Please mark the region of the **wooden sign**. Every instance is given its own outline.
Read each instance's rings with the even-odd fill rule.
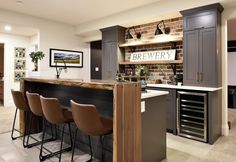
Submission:
[[[131,53],[130,61],[132,62],[145,61],[162,61],[175,60],[176,55],[176,51],[175,49],[173,50],[161,50],[153,51],[137,52]]]

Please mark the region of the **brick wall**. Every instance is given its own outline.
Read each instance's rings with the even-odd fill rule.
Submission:
[[[161,79],[163,83],[168,83],[173,75],[173,72],[171,66],[169,65],[152,64],[154,65],[146,65],[149,69],[150,75],[149,73],[148,79],[153,81],[156,80]],[[171,30],[170,35],[175,36],[182,36],[183,34],[183,22],[182,17],[178,17],[180,18],[176,18],[165,20],[164,21],[166,27],[170,27]],[[159,22],[152,22],[154,23],[145,24],[137,26],[134,27],[137,32],[141,32],[142,36],[141,40],[142,39],[151,39],[155,38],[154,32],[155,34],[156,27]],[[141,46],[137,46],[135,50],[136,51],[145,51],[158,50],[162,50],[171,49],[171,43],[164,43],[162,44],[149,45]],[[183,49],[182,42],[177,42],[176,47],[176,59],[178,60],[183,59]],[[131,52],[131,50],[129,47],[125,48],[125,61],[129,61]],[[130,65],[126,65],[125,69],[129,74],[129,71],[134,70],[135,67]],[[183,70],[182,63],[181,65],[177,65],[177,73],[182,73],[182,68]],[[130,30],[130,32],[135,39],[135,34],[134,30]],[[161,30],[163,28],[161,24],[160,26]]]

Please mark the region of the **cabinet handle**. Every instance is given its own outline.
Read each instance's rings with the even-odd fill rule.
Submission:
[[[196,75],[196,81],[199,82],[199,72],[197,72]]]
[[[179,114],[180,112],[179,107],[180,109],[179,104],[179,96],[177,99],[176,105],[177,103],[177,111],[176,115],[177,125],[177,131],[179,134],[180,129],[179,122]]]
[[[201,27],[197,27],[193,29],[195,30],[204,29],[204,27],[202,26]]]
[[[199,74],[199,80],[202,81],[203,81],[203,73],[201,71]]]

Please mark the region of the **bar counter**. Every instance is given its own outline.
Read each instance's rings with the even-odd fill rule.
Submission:
[[[157,93],[151,92],[141,95],[141,88],[139,83],[135,82],[119,82],[111,81],[91,80],[87,81],[71,79],[63,79],[45,78],[36,77],[32,78],[23,78],[21,81],[21,91],[24,92],[28,91],[38,93],[46,97],[57,97],[63,106],[70,107],[70,100],[72,99],[79,103],[96,105],[98,111],[102,116],[113,119],[113,134],[105,140],[105,162],[140,162],[145,160],[146,154],[152,155],[153,151],[147,151],[147,150],[153,150],[153,148],[162,149],[162,154],[157,157],[152,157],[156,161],[165,158],[166,154],[165,118],[165,95],[169,93]],[[83,151],[88,153],[87,139],[81,134],[78,138],[79,143],[77,147]],[[94,138],[95,156],[98,159],[100,155],[99,140]],[[149,137],[156,138],[154,143],[156,145],[149,149],[147,145],[144,143]],[[20,126],[21,130],[24,130],[24,114],[20,113]],[[146,112],[141,112],[141,102],[146,101]],[[154,127],[147,126],[151,124],[157,125],[159,126]],[[148,102],[151,101],[155,104],[153,106]],[[161,140],[165,142],[160,143],[156,140]],[[154,99],[162,96],[160,100]],[[144,145],[146,151],[141,149]],[[150,121],[150,116],[146,116],[150,114],[152,118]],[[153,116],[152,114],[156,114],[157,116]],[[144,129],[141,127],[148,127]],[[160,124],[158,118],[160,118]]]

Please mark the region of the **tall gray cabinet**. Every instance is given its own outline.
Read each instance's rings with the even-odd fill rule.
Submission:
[[[102,29],[101,28],[102,34],[102,79],[105,80],[115,80],[117,70],[119,70],[119,62],[123,61],[124,59],[124,49],[120,49],[118,45],[125,42],[125,30],[126,28],[119,26],[112,26],[114,27],[110,27]]]
[[[184,24],[183,22],[184,40],[183,46],[184,54],[184,72],[183,85],[197,86],[218,87],[221,85],[221,59],[220,34],[221,14],[224,8],[219,4],[214,4],[206,6],[183,11],[181,11],[183,18]]]

